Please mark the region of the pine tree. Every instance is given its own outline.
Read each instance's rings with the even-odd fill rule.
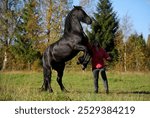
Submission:
[[[21,15],[19,20],[18,23],[15,34],[16,38],[16,39],[12,48],[13,53],[17,59],[23,60],[24,63],[28,63],[28,69],[31,69],[31,64],[37,57],[39,53],[38,54],[37,46],[39,42],[41,29],[40,24],[40,20],[37,9],[36,10],[37,2],[34,0],[28,2],[22,10],[22,15]]]
[[[150,33],[148,36],[147,43],[147,45],[150,49]]]
[[[147,43],[146,48],[147,46],[146,50],[147,56],[147,62],[146,60],[148,70],[150,70],[150,33],[148,36]]]
[[[112,3],[108,0],[99,0],[99,2],[97,6],[97,11],[98,12],[94,13],[95,21],[92,25],[92,30],[89,32],[88,30],[88,35],[91,40],[95,40],[94,39],[98,40],[102,47],[108,52],[112,53],[114,57],[115,55],[116,57],[115,43],[114,45],[115,35],[116,34],[118,27],[118,20],[116,16],[116,14],[113,10]]]

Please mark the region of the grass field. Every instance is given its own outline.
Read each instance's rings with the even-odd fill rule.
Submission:
[[[52,82],[52,86],[54,93],[42,92],[41,92],[39,88],[41,87],[43,81],[43,77],[42,72],[0,72],[0,100],[5,101],[37,101],[81,101],[79,100],[86,101],[106,101],[104,100],[111,101],[150,101],[150,72],[149,74],[143,73],[130,73],[132,72],[125,73],[111,72],[107,72],[108,80],[109,82],[110,94],[105,94],[103,85],[100,77],[99,82],[99,93],[97,94],[94,93],[93,78],[91,71],[80,72],[76,71],[68,71],[66,70],[64,74],[63,81],[64,85],[69,92],[70,93],[65,93],[61,92],[59,87],[56,81],[56,75],[55,71],[53,71]]]

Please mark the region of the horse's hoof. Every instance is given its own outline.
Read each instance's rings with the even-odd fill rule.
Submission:
[[[69,90],[68,92],[65,88],[63,91],[62,89],[62,92],[67,93],[69,93]]]
[[[82,65],[82,70],[85,70],[87,68],[83,66]]]
[[[51,89],[50,88],[49,93],[53,93],[53,90]]]
[[[78,61],[75,63],[78,65],[81,63]]]
[[[106,90],[106,94],[109,94],[109,90]]]
[[[53,93],[53,90],[49,90],[49,93]]]
[[[93,92],[97,94],[98,92],[98,90],[96,90]]]
[[[43,92],[44,91],[48,91],[44,88],[42,87],[38,89],[40,90],[39,91]]]

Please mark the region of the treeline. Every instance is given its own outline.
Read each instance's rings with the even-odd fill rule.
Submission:
[[[123,37],[122,31],[118,31],[116,37],[115,41],[116,45],[116,48],[118,52],[118,58],[115,65],[115,69],[122,71],[149,71],[150,69],[150,34],[147,40],[147,43],[143,37],[143,36],[141,33],[140,35],[136,33],[135,34],[131,34],[126,41],[127,42],[124,42]]]
[[[117,14],[113,9],[112,3],[108,0],[99,0],[98,4],[97,5],[97,10],[94,14],[94,16],[95,22],[93,23],[91,28],[92,30],[87,32],[89,37],[91,41],[94,40],[98,40],[102,47],[109,53],[113,60],[113,62],[109,63],[108,64],[111,69],[121,71],[143,71],[150,70],[150,34],[149,36],[146,43],[146,39],[144,39],[142,34],[132,33],[131,32],[132,23],[130,23],[130,19],[128,15],[125,15],[122,22],[118,20]]]
[[[69,10],[67,2],[64,0],[43,0],[45,1],[39,0],[4,0],[0,2],[0,70],[41,70],[41,57],[43,52],[48,45],[54,42],[60,38],[63,32],[64,19],[67,14]],[[87,32],[89,39],[91,40],[95,39],[99,41],[105,49],[109,52],[114,61],[109,64],[112,69],[122,71],[143,71],[150,70],[150,35],[147,40],[143,38],[142,34],[136,34],[138,33],[130,34],[127,38],[124,32],[125,31],[120,25],[119,21],[117,17],[117,13],[113,11],[112,3],[108,0],[99,0],[96,13],[94,13],[94,17],[97,22],[93,23],[91,27],[92,30],[88,31]],[[67,65],[72,68],[81,68],[76,65],[77,57],[76,58],[68,62],[67,61]],[[126,40],[123,39],[126,38]]]
[[[41,56],[46,47],[50,44],[59,39],[62,33],[63,29],[63,20],[68,11],[68,7],[65,1],[58,0],[52,1],[54,0],[43,0],[45,1],[37,0],[2,0],[4,1],[0,1],[0,55],[0,69],[5,70],[22,70],[26,69],[30,70],[33,69],[37,69],[41,67]]]

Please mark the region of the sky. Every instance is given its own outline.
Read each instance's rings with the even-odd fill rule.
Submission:
[[[126,15],[130,17],[129,22],[131,22],[133,26],[132,28],[133,30],[131,31],[136,32],[139,34],[141,34],[142,33],[146,41],[148,37],[148,34],[150,34],[150,0],[109,0],[112,2],[112,6],[114,11],[117,12],[117,15],[120,22],[121,22],[123,17]],[[73,5],[79,5],[79,0],[74,0]],[[98,2],[100,0],[94,0],[96,1],[94,5],[95,9]]]

